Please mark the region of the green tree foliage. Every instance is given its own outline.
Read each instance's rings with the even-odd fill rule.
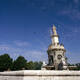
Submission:
[[[40,61],[41,62],[34,62],[34,66],[35,68],[33,69],[37,70],[41,70],[42,64],[44,64]]]
[[[75,68],[69,69],[72,70],[80,70],[80,63],[73,64],[69,64],[68,62],[68,66],[77,66]]]
[[[40,70],[42,65],[42,62],[35,62],[31,61],[27,62],[27,61],[23,56],[19,56],[16,60],[13,61],[11,57],[10,59],[10,56],[7,54],[3,54],[5,55],[1,55],[0,58],[0,71],[13,70],[20,70],[24,69],[33,70]]]
[[[42,65],[42,62],[35,62],[31,61],[26,64],[26,69],[31,70],[40,70]]]
[[[77,67],[77,69],[75,70],[80,70],[80,63],[78,63],[74,65],[78,66]]]
[[[3,54],[5,55],[1,55],[0,58],[0,71],[4,71],[12,68],[12,60],[8,54]]]
[[[33,61],[31,61],[26,64],[26,69],[30,70],[34,70],[35,69]]]
[[[21,70],[26,68],[26,65],[27,61],[24,57],[20,56],[13,62],[13,70]]]
[[[11,57],[10,59],[10,56],[7,54],[3,54],[5,55],[0,55],[0,71],[13,70],[20,70],[24,69],[33,70],[41,70],[42,62],[36,62],[38,61],[35,62],[31,61],[27,62],[27,61],[23,56],[19,56],[16,60],[13,61]],[[74,69],[74,68],[70,70],[72,70],[80,70],[80,63],[74,64],[69,64],[68,62],[68,66],[76,66],[76,68]]]

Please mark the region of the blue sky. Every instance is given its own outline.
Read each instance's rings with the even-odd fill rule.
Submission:
[[[68,62],[72,63],[76,63],[80,62],[80,35],[79,37],[80,31],[80,1],[78,0],[0,0],[0,54],[8,53],[14,59],[15,59],[20,55],[24,56],[29,62],[30,60],[37,61],[46,61],[47,63],[47,54],[46,52],[48,47],[51,42],[50,35],[50,30],[53,24],[57,27],[57,30],[60,37],[60,43],[63,43],[66,49],[67,50],[66,55],[68,58]]]

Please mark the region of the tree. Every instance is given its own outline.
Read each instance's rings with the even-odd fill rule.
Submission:
[[[5,55],[1,55],[0,58],[0,71],[4,71],[12,68],[12,58],[9,58],[11,57],[7,54],[3,54]]]
[[[40,62],[34,62],[34,63],[35,70],[41,70],[42,64],[44,63]]]
[[[31,70],[41,70],[42,62],[35,62],[31,61],[26,64],[26,69]]]
[[[13,62],[13,70],[21,70],[26,68],[26,65],[27,61],[24,57],[20,56]]]
[[[74,65],[78,66],[77,67],[77,69],[75,70],[80,70],[80,63],[78,63]]]
[[[33,61],[31,61],[26,64],[26,69],[30,70],[34,70],[35,68]]]

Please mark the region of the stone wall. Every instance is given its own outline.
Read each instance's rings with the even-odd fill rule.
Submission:
[[[80,71],[56,71],[42,70],[37,70],[39,71],[31,70],[24,70],[20,71],[16,71],[4,72],[0,72],[0,80],[80,80]]]

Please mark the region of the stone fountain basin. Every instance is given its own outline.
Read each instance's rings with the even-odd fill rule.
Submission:
[[[61,71],[51,70],[23,70],[19,71],[12,71],[0,72],[0,80],[80,80],[80,71],[71,71],[65,70]]]

